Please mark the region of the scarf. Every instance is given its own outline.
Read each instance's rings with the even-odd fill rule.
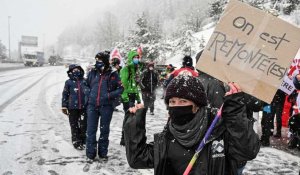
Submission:
[[[200,139],[202,139],[207,129],[208,121],[208,120],[205,107],[201,107],[195,115],[194,119],[193,119],[188,123],[184,125],[176,125],[170,121],[168,124],[169,130],[176,140],[183,146],[188,148],[191,147],[200,142]]]

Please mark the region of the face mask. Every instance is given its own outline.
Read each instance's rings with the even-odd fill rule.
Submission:
[[[134,58],[133,61],[134,64],[138,64],[139,63],[139,59],[138,58]]]
[[[104,67],[104,63],[99,61],[96,61],[96,62],[95,66],[97,70],[102,70]]]
[[[193,106],[191,105],[189,106],[179,106],[169,107],[169,113],[171,120],[171,122],[177,125],[182,125],[186,124],[192,120],[195,116],[195,115],[192,110],[193,108]]]
[[[149,67],[149,70],[153,70],[153,67]]]
[[[75,71],[74,70],[73,75],[75,78],[79,78],[81,76],[81,72],[79,71]]]

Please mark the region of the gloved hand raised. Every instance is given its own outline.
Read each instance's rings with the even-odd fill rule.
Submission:
[[[62,111],[65,115],[69,115],[68,109],[66,107],[62,107],[61,111],[62,109]]]

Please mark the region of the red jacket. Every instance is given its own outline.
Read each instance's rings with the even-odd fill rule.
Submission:
[[[173,73],[174,77],[175,77],[179,75],[181,75],[186,74],[191,76],[198,77],[198,72],[193,69],[192,69],[189,67],[184,67],[173,71],[171,74],[172,75]]]

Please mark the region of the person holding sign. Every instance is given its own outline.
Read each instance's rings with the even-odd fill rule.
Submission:
[[[155,175],[178,174],[183,174],[195,152],[195,150],[208,131],[214,117],[209,107],[207,107],[207,97],[201,82],[197,77],[186,75],[179,75],[172,80],[166,89],[165,100],[168,109],[169,117],[164,130],[160,133],[154,135],[154,143],[146,143],[146,130],[145,125],[146,109],[140,104],[130,108],[126,115],[126,119],[124,127],[126,154],[129,165],[133,168],[154,168]],[[224,175],[227,174],[241,174],[246,162],[255,158],[259,152],[260,146],[259,138],[253,129],[253,122],[247,118],[246,107],[244,101],[244,95],[237,83],[230,83],[230,91],[226,93],[223,106],[221,112],[222,117],[217,122],[211,134],[205,142],[205,145],[199,154],[198,158],[191,170],[190,174]]]

